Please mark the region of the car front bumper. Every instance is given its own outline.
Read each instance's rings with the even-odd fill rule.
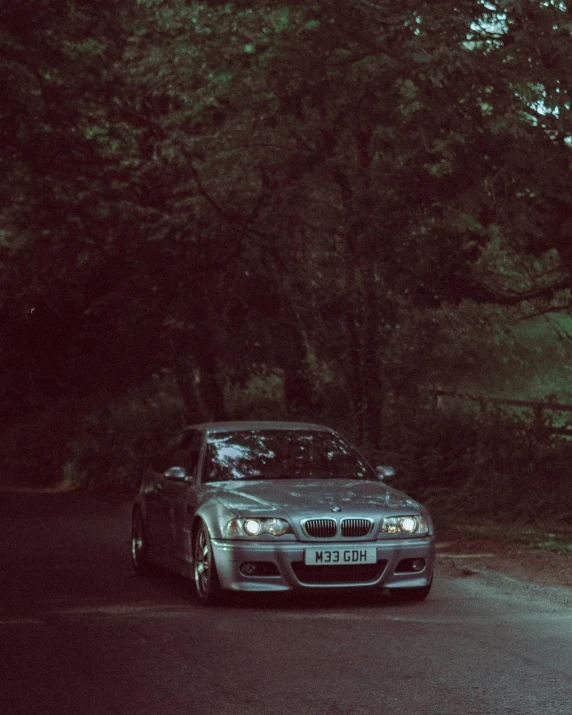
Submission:
[[[367,568],[360,565],[336,566],[304,566],[304,552],[306,547],[316,547],[316,543],[285,542],[281,543],[213,540],[212,544],[218,575],[222,589],[233,591],[271,592],[341,588],[422,588],[432,581],[435,558],[435,540],[433,536],[425,538],[395,539],[379,542],[322,543],[323,548],[340,547],[347,549],[356,549],[376,545],[378,563]],[[247,564],[263,564],[264,575],[245,575],[243,566]],[[425,564],[422,570],[414,572],[402,569],[408,561],[423,559]]]

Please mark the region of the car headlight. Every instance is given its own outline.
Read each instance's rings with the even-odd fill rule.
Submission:
[[[257,536],[261,532],[262,528],[262,522],[258,519],[243,519],[242,522],[242,528],[248,535],[253,536]]]
[[[401,533],[415,535],[425,535],[429,533],[429,529],[427,521],[423,516],[417,516],[400,516],[388,517],[383,520],[381,531],[385,533],[392,534]]]
[[[244,536],[257,536],[265,534],[277,537],[293,532],[291,527],[287,521],[279,518],[258,518],[247,517],[243,518],[235,518],[228,522],[224,529],[224,536],[228,538],[234,538]]]

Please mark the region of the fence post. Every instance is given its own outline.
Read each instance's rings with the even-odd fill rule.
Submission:
[[[537,404],[533,406],[534,420],[534,424],[537,429],[540,430],[544,427],[543,416],[543,405]]]

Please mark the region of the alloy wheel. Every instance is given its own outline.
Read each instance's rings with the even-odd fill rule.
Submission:
[[[211,604],[218,600],[220,590],[216,568],[209,535],[205,526],[201,526],[198,532],[195,540],[194,577],[197,597],[202,604]]]

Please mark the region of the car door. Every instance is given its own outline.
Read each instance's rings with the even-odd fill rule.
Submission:
[[[202,433],[198,430],[186,430],[181,437],[180,442],[172,457],[172,468],[184,468],[185,478],[179,473],[172,476],[166,476],[162,494],[168,505],[167,509],[169,524],[168,528],[169,550],[170,557],[178,562],[183,561],[190,563],[192,551],[190,528],[190,524],[197,505],[197,498],[196,481],[202,441]]]
[[[146,528],[152,553],[156,560],[163,561],[167,558],[170,545],[170,507],[165,490],[168,485],[165,472],[173,462],[173,456],[178,446],[176,442],[154,456],[146,476],[147,485],[145,495],[146,517]]]

